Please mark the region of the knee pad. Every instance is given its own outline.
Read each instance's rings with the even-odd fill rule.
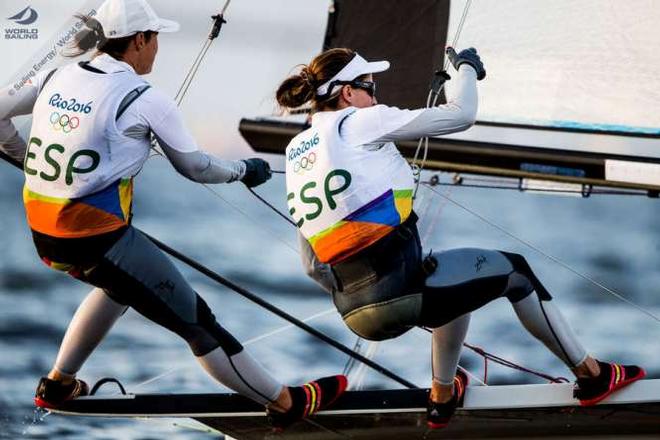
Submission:
[[[192,350],[195,356],[202,356],[210,352],[220,346],[229,357],[243,351],[243,346],[230,333],[217,323],[215,316],[202,298],[198,294],[197,299],[197,322],[189,324],[187,329],[185,338]]]
[[[514,271],[510,276],[509,283],[513,284],[511,293],[506,295],[512,302],[516,302],[524,298],[535,290],[541,300],[550,301],[552,297],[535,275],[526,260],[522,255],[505,252],[501,252],[512,264]],[[525,278],[526,282],[520,279]]]

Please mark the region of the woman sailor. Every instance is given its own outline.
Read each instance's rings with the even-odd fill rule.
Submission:
[[[87,385],[75,377],[85,361],[117,319],[130,307],[185,339],[203,368],[214,378],[236,391],[268,406],[273,415],[273,424],[281,427],[330,404],[347,387],[343,375],[324,378],[299,387],[285,387],[269,375],[229,332],[219,325],[210,309],[162,252],[139,231],[130,225],[133,179],[149,157],[150,133],[154,134],[167,157],[179,173],[195,182],[216,183],[241,181],[251,188],[270,179],[269,165],[261,159],[226,161],[202,152],[185,126],[181,115],[172,99],[149,85],[141,76],[150,72],[158,49],[158,32],[175,32],[179,27],[176,22],[160,19],[145,0],[106,0],[99,9],[96,18],[82,17],[88,28],[76,37],[79,53],[96,48],[97,54],[90,62],[74,63],[38,76],[15,94],[0,92],[0,126],[3,151],[24,163],[25,176],[24,199],[27,218],[39,256],[51,268],[63,271],[95,287],[79,307],[66,333],[52,370],[38,385],[35,401],[38,406],[53,407],[68,399],[87,394]],[[19,136],[9,118],[33,113],[31,132],[27,145]]]
[[[398,152],[393,142],[440,135],[466,130],[474,123],[477,111],[477,82],[487,74],[475,49],[468,49],[457,54],[449,48],[447,54],[457,73],[447,104],[428,109],[406,110],[377,104],[372,74],[389,69],[388,61],[369,62],[350,49],[338,48],[324,52],[282,83],[277,92],[278,103],[285,108],[295,108],[310,102],[314,111],[310,127],[292,139],[286,150],[286,182],[290,212],[299,229],[304,265],[308,274],[329,291],[346,324],[359,336],[372,340],[393,338],[416,326],[432,327],[432,381],[427,414],[428,423],[433,429],[446,426],[457,405],[461,405],[468,377],[456,368],[472,311],[499,297],[507,297],[525,328],[543,343],[573,371],[577,378],[576,396],[582,405],[593,405],[620,387],[645,376],[640,367],[603,363],[589,356],[555,306],[549,293],[536,277],[522,256],[501,251],[481,249],[456,249],[433,253],[424,259],[412,207],[413,177],[411,168]]]

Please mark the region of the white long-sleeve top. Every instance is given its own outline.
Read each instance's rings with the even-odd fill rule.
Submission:
[[[141,139],[147,137],[153,132],[164,152],[177,171],[191,180],[203,183],[218,183],[231,182],[241,178],[245,172],[245,163],[241,161],[224,160],[202,151],[186,127],[181,114],[174,100],[152,86],[147,90],[134,102],[127,109],[117,122],[118,129],[127,136]],[[30,114],[50,70],[39,74],[17,91],[10,86],[0,89],[0,149],[18,161],[23,161],[26,149],[26,142],[19,135],[11,119],[16,116]],[[95,57],[89,65],[106,73],[111,73],[128,70],[135,72],[131,66],[106,54]]]
[[[358,148],[368,148],[388,142],[394,142],[406,140],[413,140],[428,136],[438,136],[466,130],[475,123],[478,106],[478,97],[476,83],[476,70],[467,64],[461,65],[453,83],[447,90],[447,104],[440,105],[435,107],[410,110],[382,105],[359,109],[346,118],[341,127],[340,134],[347,143],[359,146]]]

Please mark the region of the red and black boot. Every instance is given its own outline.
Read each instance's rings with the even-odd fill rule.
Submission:
[[[326,409],[332,405],[337,399],[347,389],[347,378],[343,375],[336,375],[322,378],[297,387],[289,387],[292,402],[292,406],[287,412],[283,413],[268,409],[268,416],[271,424],[277,430],[282,430],[297,421],[307,417],[319,411]]]
[[[65,385],[60,381],[52,380],[43,376],[39,383],[35,394],[34,401],[36,406],[44,409],[54,408],[60,405],[64,402],[78,397],[88,395],[89,391],[88,385],[83,380],[75,379],[70,383]]]
[[[449,401],[442,403],[433,402],[429,397],[427,409],[427,424],[430,429],[437,429],[444,428],[447,426],[457,407],[463,407],[465,393],[468,383],[468,377],[462,370],[458,370],[456,375],[454,378],[454,392],[451,399]]]
[[[631,383],[645,377],[646,373],[642,368],[634,365],[622,365],[614,363],[608,363],[597,361],[600,367],[600,375],[594,378],[577,378],[576,385],[574,391],[574,397],[580,400],[580,406],[590,406],[595,405],[606,398],[615,391],[622,388]]]

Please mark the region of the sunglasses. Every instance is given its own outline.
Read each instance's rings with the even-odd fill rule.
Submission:
[[[364,81],[354,80],[347,83],[353,87],[366,91],[369,96],[373,98],[375,94],[376,88],[376,86],[375,82],[369,81]]]
[[[375,96],[376,88],[375,82],[371,81],[363,81],[359,80],[345,81],[336,80],[331,83],[328,88],[328,92],[320,98],[325,99],[330,96],[335,86],[340,85],[350,85],[351,87],[363,90],[372,98]]]

